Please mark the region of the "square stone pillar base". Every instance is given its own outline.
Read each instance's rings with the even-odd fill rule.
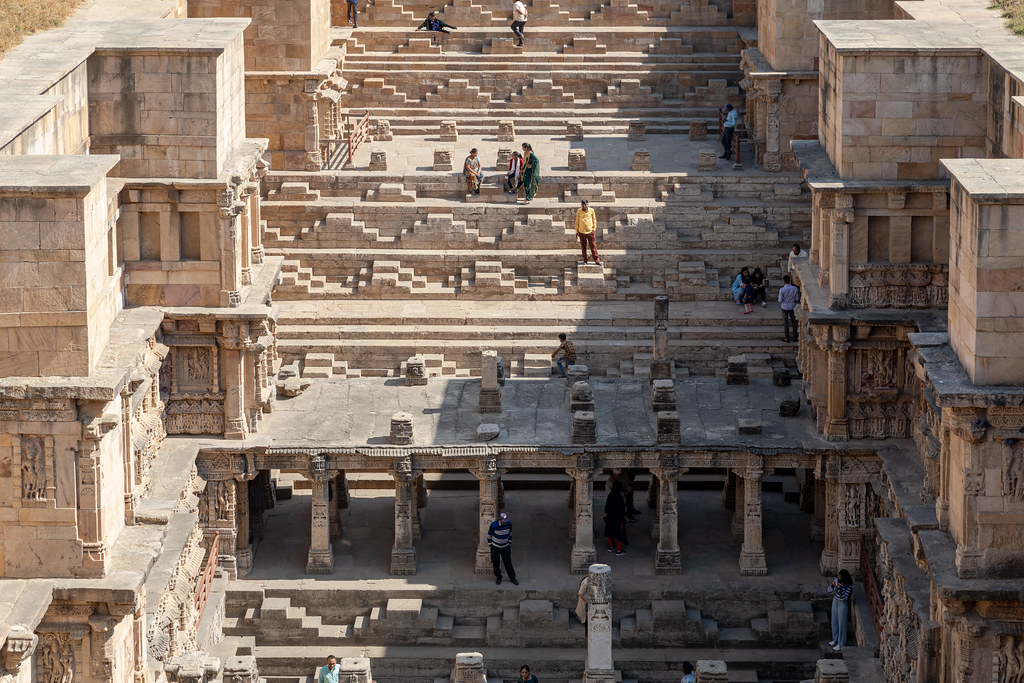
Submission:
[[[767,568],[765,556],[763,551],[753,552],[741,551],[739,563],[741,575],[750,576],[760,576],[767,575]]]
[[[596,549],[590,550],[581,550],[573,549],[571,559],[571,571],[575,574],[586,574],[592,564],[596,563]]]
[[[666,574],[673,575],[682,573],[681,562],[681,554],[679,550],[669,551],[663,551],[659,550],[656,554],[655,563],[655,570],[657,574]]]
[[[485,389],[481,388],[479,391],[478,408],[480,413],[502,413],[502,402],[500,389]]]
[[[307,561],[306,574],[328,575],[333,573],[333,566],[334,562],[332,545],[328,544],[327,548],[322,550],[310,550],[307,557]]]
[[[415,575],[417,567],[416,551],[412,550],[405,551],[393,550],[391,554],[390,574],[395,575]]]
[[[493,575],[493,567],[491,561],[489,548],[482,551],[478,550],[476,555],[474,572],[478,575]]]

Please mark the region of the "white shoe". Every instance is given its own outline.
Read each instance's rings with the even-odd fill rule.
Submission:
[[[834,652],[840,652],[842,648],[841,647],[841,646],[837,644],[832,648]]]
[[[833,647],[836,645],[836,641],[832,640],[833,641],[829,641],[828,644],[829,646]]]
[[[762,308],[766,308],[766,303],[764,302],[762,302],[761,305]]]

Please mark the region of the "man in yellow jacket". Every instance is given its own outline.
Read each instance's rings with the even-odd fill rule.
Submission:
[[[585,199],[581,201],[581,208],[577,210],[575,222],[575,229],[580,241],[582,256],[585,265],[588,261],[587,250],[588,244],[595,264],[600,265],[601,263],[597,250],[596,243],[596,220],[595,211],[588,206],[588,201]]]

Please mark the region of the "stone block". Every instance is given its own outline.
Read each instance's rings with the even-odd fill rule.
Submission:
[[[593,412],[595,409],[594,399],[592,389],[587,381],[577,381],[573,383],[570,399],[570,409],[573,413],[580,411],[588,411]]]
[[[478,426],[476,434],[476,440],[479,442],[495,440],[500,434],[500,428],[497,424],[491,423],[483,423]]]
[[[657,413],[657,443],[678,443],[681,437],[679,412],[672,410],[670,411],[661,411]]]
[[[774,367],[772,372],[773,385],[781,387],[791,385],[791,378],[788,369],[784,367]]]
[[[584,130],[582,121],[569,121],[566,126],[566,140],[571,141],[582,141],[584,138]]]
[[[454,669],[452,673],[452,683],[484,683],[486,680],[486,671],[484,667],[482,654],[475,652],[470,652],[466,653],[457,653],[455,663]]]
[[[636,121],[630,121],[627,137],[627,141],[646,141],[646,127],[644,122]]]
[[[387,162],[387,152],[383,149],[375,149],[370,151],[369,171],[386,171],[388,167]]]
[[[509,164],[513,154],[513,149],[502,147],[497,151],[496,169],[504,174],[508,172]]]
[[[748,418],[737,418],[737,430],[740,435],[760,435],[762,432],[762,425],[759,419]]]
[[[573,413],[572,422],[572,443],[577,444],[591,444],[596,443],[596,417],[594,411],[578,411]]]
[[[478,405],[478,411],[481,413],[502,413],[502,408],[500,389],[488,389],[482,388],[479,390]]]
[[[780,400],[779,409],[779,417],[795,417],[799,415],[800,409],[800,402],[798,399]]]
[[[392,445],[408,445],[413,443],[413,417],[410,413],[402,412],[397,412],[392,415],[391,422],[391,427],[389,440]]]
[[[675,386],[673,380],[669,379],[659,379],[652,382],[652,408],[655,412],[670,411],[676,411],[677,407]]]
[[[749,375],[746,357],[742,355],[729,357],[726,372],[726,381],[727,385],[749,385]]]
[[[531,628],[541,627],[550,624],[553,619],[553,603],[548,600],[522,600],[519,605],[519,623],[520,627]]]
[[[698,171],[717,171],[717,157],[715,149],[700,149],[698,156]]]
[[[428,382],[428,374],[424,357],[418,355],[409,358],[406,363],[405,386],[413,386],[426,385]]]
[[[652,171],[651,167],[650,152],[647,150],[635,150],[633,155],[632,170],[635,171]]]
[[[390,120],[382,119],[377,121],[372,133],[374,141],[392,141],[393,136],[390,125]]]
[[[457,122],[453,120],[443,120],[440,124],[440,129],[439,133],[441,142],[457,142],[458,140]]]
[[[702,120],[694,120],[690,122],[689,133],[689,141],[703,141],[707,139],[707,122]]]
[[[846,662],[841,659],[821,659],[816,662],[815,671],[814,683],[849,683],[850,679],[849,671]]]
[[[588,382],[590,378],[589,375],[589,367],[583,364],[578,363],[567,367],[566,374],[567,385],[571,387],[577,382]]]
[[[725,662],[720,660],[697,660],[695,667],[695,683],[727,683],[728,679],[728,670]]]
[[[451,148],[434,148],[433,155],[433,171],[452,171],[453,169],[452,157],[453,153]]]
[[[587,171],[586,150],[581,148],[571,148],[568,153],[568,170],[573,171]]]
[[[510,120],[499,120],[497,139],[500,142],[513,142],[515,138],[515,134],[514,121]]]

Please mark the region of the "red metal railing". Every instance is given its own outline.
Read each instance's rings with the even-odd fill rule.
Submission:
[[[360,144],[365,141],[369,133],[369,122],[370,114],[368,110],[353,125],[351,116],[350,114],[346,126],[348,129],[348,163],[351,164],[354,158],[356,152]]]
[[[880,625],[882,618],[883,604],[872,567],[865,542],[861,538],[860,547],[860,572],[865,591],[872,620],[876,634],[881,635]]]
[[[218,566],[219,544],[219,532],[216,532],[211,543],[209,554],[203,574],[196,591],[195,603],[195,607],[198,614],[198,621],[202,618],[209,596],[213,580]]]

